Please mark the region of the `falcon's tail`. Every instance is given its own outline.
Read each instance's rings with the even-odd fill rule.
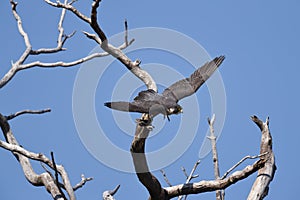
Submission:
[[[108,102],[104,103],[104,105],[112,109],[118,110],[120,111],[131,112],[130,107],[130,103],[128,102]]]

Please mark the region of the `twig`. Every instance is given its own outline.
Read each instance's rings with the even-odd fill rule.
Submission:
[[[64,8],[72,12],[73,13],[82,20],[88,23],[91,23],[91,19],[86,16],[80,12],[74,7],[72,6],[73,2],[71,1],[70,3],[66,4],[61,3],[60,1],[56,1],[56,3],[53,2],[49,0],[44,0],[45,2],[54,7],[60,8]]]
[[[55,183],[61,194],[64,199],[67,200],[67,199],[61,188],[61,187],[59,183],[59,175],[56,165],[54,157],[54,154],[51,150],[50,156],[51,154],[52,163],[54,168],[55,176]]]
[[[86,182],[93,180],[93,178],[91,177],[86,178],[82,173],[81,177],[81,181],[73,187],[74,192],[75,191],[80,188],[84,186]]]
[[[161,172],[166,183],[171,187],[172,185],[168,179],[164,170],[162,169],[159,171]]]
[[[189,183],[193,178],[196,178],[200,175],[194,175],[194,173],[200,163],[200,160],[196,161],[196,162],[193,167],[190,173],[190,174],[187,179],[185,183]]]
[[[17,112],[8,116],[5,116],[6,120],[10,120],[18,116],[25,114],[41,114],[49,112],[51,112],[51,109],[47,108],[49,109],[37,110],[25,110]]]
[[[189,176],[187,173],[185,168],[183,167],[181,167],[181,169],[183,172],[186,178],[187,180]]]
[[[249,159],[254,159],[259,158],[269,153],[267,152],[265,152],[265,153],[254,156],[249,156],[251,155],[246,156],[243,158],[237,163],[228,170],[226,172],[221,178],[222,179],[226,178],[229,173],[230,173],[241,164],[246,160]]]
[[[124,22],[125,28],[125,34],[124,38],[126,46],[128,46],[128,25],[127,20],[126,18]]]
[[[67,35],[64,33],[63,22],[65,17],[66,11],[66,9],[62,9],[59,22],[58,25],[58,30],[59,32],[57,42],[57,47],[53,48],[43,48],[36,50],[31,50],[30,54],[33,55],[45,54],[50,53],[55,53],[64,50],[63,46],[67,39],[71,38],[76,32],[77,31],[73,31],[71,34]],[[65,0],[65,5],[67,2],[67,0]]]
[[[199,175],[194,175],[194,173],[201,161],[199,160],[197,160],[192,169],[190,173],[190,175],[187,175],[186,171],[184,167],[182,167],[182,169],[184,173],[187,178],[185,184],[191,183],[190,182],[191,180],[195,178],[199,177]],[[180,196],[179,195],[178,200],[181,200],[183,197],[184,196]],[[186,199],[188,195],[185,195],[185,199]]]

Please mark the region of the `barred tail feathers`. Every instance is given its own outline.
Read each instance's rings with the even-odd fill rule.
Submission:
[[[110,108],[116,110],[127,112],[130,112],[130,103],[128,102],[107,102],[103,104],[105,105],[105,106]]]

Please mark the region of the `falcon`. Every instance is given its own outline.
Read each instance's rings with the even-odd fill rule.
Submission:
[[[182,107],[177,103],[182,99],[195,93],[200,87],[214,72],[221,64],[225,58],[224,56],[219,56],[208,62],[199,68],[189,77],[176,82],[166,89],[160,94],[151,89],[139,92],[132,102],[126,102],[122,101],[116,102],[107,102],[103,104],[112,109],[128,112],[133,112],[144,113],[149,114],[150,118],[162,113],[169,121],[169,115],[182,113],[183,111]]]

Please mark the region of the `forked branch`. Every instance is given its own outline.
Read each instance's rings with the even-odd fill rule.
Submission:
[[[142,81],[144,82],[148,89],[151,89],[157,92],[157,88],[156,84],[148,72],[145,71],[139,66],[140,62],[139,60],[133,61],[124,54],[120,48],[117,48],[110,44],[107,37],[104,32],[101,28],[98,22],[97,14],[97,10],[101,1],[102,0],[97,0],[93,1],[91,11],[90,18],[83,14],[79,11],[70,3],[62,3],[58,1],[55,3],[49,0],[45,0],[45,2],[52,6],[59,8],[63,8],[69,10],[82,20],[87,23],[88,23],[95,33],[95,34],[84,32],[84,33],[88,38],[93,39],[96,43],[100,44],[101,48],[110,55],[111,55],[117,59],[129,70]],[[127,42],[127,30],[128,26],[126,21],[125,23],[125,46],[129,45],[133,42]]]
[[[39,114],[43,113],[48,112],[48,110],[34,111],[26,110],[10,115],[10,117],[6,117],[0,114],[0,126],[6,140],[6,142],[0,140],[0,147],[1,147],[13,153],[17,160],[20,164],[22,168],[24,174],[26,178],[32,185],[37,186],[44,186],[51,195],[53,199],[67,199],[61,189],[62,188],[66,191],[70,200],[76,200],[75,196],[74,191],[83,185],[87,181],[91,179],[89,178],[87,179],[73,188],[71,185],[68,175],[63,166],[55,164],[53,155],[52,160],[48,158],[44,155],[40,153],[35,153],[31,152],[20,146],[11,129],[7,118],[13,118],[22,114],[28,113],[33,114]],[[35,172],[29,160],[36,160],[42,162],[55,171],[55,178],[46,170],[46,172],[39,174]],[[64,183],[58,183],[58,177],[59,175]]]
[[[248,196],[248,200],[260,200],[267,196],[269,189],[269,185],[273,179],[276,169],[275,158],[274,153],[272,149],[272,137],[269,128],[269,117],[267,118],[265,122],[264,122],[257,117],[256,116],[252,116],[251,118],[254,123],[260,128],[262,134],[261,139],[260,151],[261,157],[265,162],[265,163],[264,167],[259,170],[258,173],[257,177]],[[264,154],[266,155],[261,155]]]
[[[41,48],[36,50],[32,49],[32,47],[29,36],[24,29],[23,26],[22,20],[20,16],[17,11],[17,4],[14,0],[10,0],[13,15],[17,23],[18,29],[20,34],[23,38],[26,47],[20,58],[16,62],[12,62],[10,69],[6,73],[0,80],[0,88],[4,87],[19,71],[35,67],[49,68],[62,67],[72,67],[90,60],[96,58],[107,56],[110,54],[108,52],[96,53],[92,54],[70,62],[59,61],[51,62],[33,61],[29,63],[26,63],[27,58],[30,56],[45,54],[51,54],[66,50],[63,46],[64,46],[65,42],[74,35],[76,31],[74,31],[68,35],[64,33],[63,23],[66,15],[66,10],[69,10],[76,14],[80,19],[91,24],[91,19],[82,14],[76,9],[72,5],[75,1],[71,1],[69,4],[67,0],[64,0],[64,4],[59,2],[55,3],[46,0],[47,3],[53,6],[57,7],[62,8],[60,18],[58,24],[58,30],[59,32],[57,40],[57,46],[53,48]],[[115,49],[120,51],[125,48],[132,44],[134,40],[129,41],[131,42],[126,41],[121,45],[119,47],[115,47]]]

